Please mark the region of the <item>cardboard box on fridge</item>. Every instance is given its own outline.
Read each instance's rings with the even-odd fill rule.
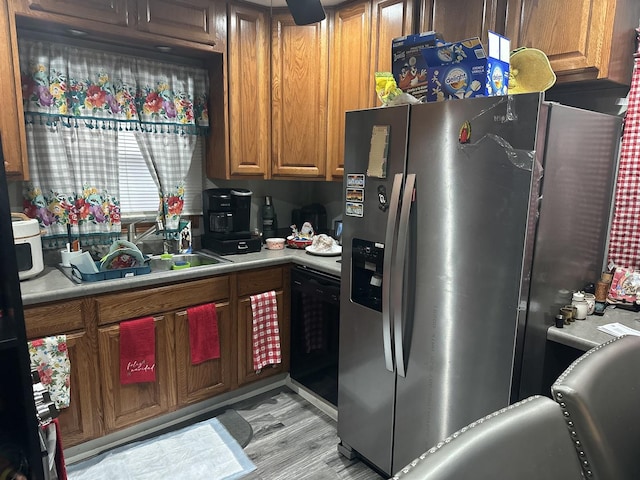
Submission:
[[[403,92],[408,93],[419,99],[426,95],[427,87],[427,66],[421,52],[423,49],[444,44],[442,34],[432,31],[409,35],[392,39],[392,72],[397,85]]]
[[[426,95],[427,102],[483,96],[507,95],[508,91],[510,44],[508,39],[489,31],[488,40],[488,55],[478,37],[468,39],[422,50],[423,59],[427,65],[428,89]]]

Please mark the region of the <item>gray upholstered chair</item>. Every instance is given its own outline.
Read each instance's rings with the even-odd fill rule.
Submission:
[[[579,462],[567,431],[561,410],[555,402],[547,397],[533,396],[483,418],[462,429],[429,450],[404,468],[394,476],[394,480],[487,480],[506,479],[529,480],[575,480],[583,478]]]
[[[640,337],[625,336],[616,338],[590,350],[577,359],[552,385],[552,395],[561,406],[585,474],[586,478],[596,480],[640,480]]]

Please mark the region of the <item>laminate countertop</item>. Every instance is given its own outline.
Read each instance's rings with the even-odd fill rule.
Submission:
[[[612,323],[619,323],[636,330],[640,331],[640,312],[636,312],[614,307],[615,306],[608,306],[603,316],[590,315],[584,320],[577,320],[568,325],[564,325],[562,329],[554,326],[549,327],[547,334],[547,340],[555,342],[575,348],[579,350],[586,351],[607,341],[614,337],[597,329],[597,327]]]
[[[291,263],[308,267],[337,277],[341,276],[340,256],[325,257],[312,255],[303,250],[287,248],[280,250],[268,250],[264,247],[260,252],[223,256],[231,262],[170,271],[153,271],[149,274],[125,278],[90,282],[77,282],[71,279],[58,267],[46,267],[42,273],[31,279],[20,282],[22,301],[25,306],[136,288],[184,282],[210,276]]]

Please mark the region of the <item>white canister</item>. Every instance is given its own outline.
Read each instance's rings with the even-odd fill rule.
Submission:
[[[588,305],[585,299],[585,294],[582,292],[574,292],[572,299],[572,305],[576,307],[576,313],[575,318],[578,320],[585,320],[588,313]]]
[[[19,280],[25,280],[33,277],[44,271],[43,253],[42,248],[41,233],[38,221],[36,219],[32,219],[21,213],[11,213],[13,234],[18,267]]]
[[[588,306],[588,308],[587,315],[591,315],[594,314],[596,301],[595,296],[594,294],[588,293],[584,293],[585,300]]]

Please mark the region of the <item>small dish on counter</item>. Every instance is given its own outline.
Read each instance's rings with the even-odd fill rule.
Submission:
[[[285,239],[283,238],[268,238],[265,240],[266,246],[266,248],[272,250],[280,250],[284,249],[285,243]]]
[[[294,236],[291,236],[287,237],[287,245],[292,248],[303,249],[307,248],[306,247],[311,245],[313,241],[312,239],[293,237]]]

